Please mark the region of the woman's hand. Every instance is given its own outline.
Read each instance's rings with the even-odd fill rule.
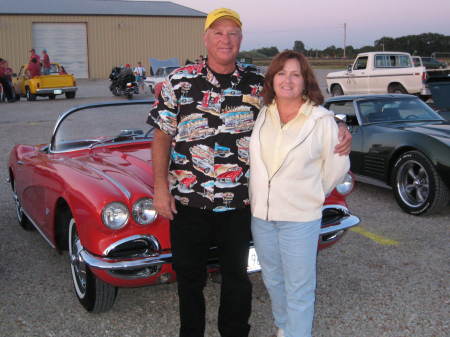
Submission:
[[[348,155],[351,151],[352,137],[345,123],[338,123],[338,136],[339,142],[335,147],[334,152],[340,155],[341,156]]]

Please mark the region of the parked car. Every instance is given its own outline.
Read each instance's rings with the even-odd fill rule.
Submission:
[[[145,123],[151,101],[128,101],[122,102],[95,104],[72,108],[60,116],[47,144],[33,145],[16,145],[11,151],[8,165],[10,185],[12,189],[18,221],[23,228],[28,230],[35,228],[51,246],[59,251],[68,250],[71,274],[76,296],[87,311],[100,312],[110,310],[115,300],[118,287],[132,287],[174,282],[176,278],[171,264],[172,260],[168,220],[158,215],[153,206],[153,182],[151,160],[152,130]],[[347,229],[358,224],[360,220],[348,210],[345,198],[353,190],[353,177],[349,173],[346,178],[328,197],[323,208],[322,227],[319,244],[321,249],[332,245],[338,241]],[[177,170],[177,177],[168,178],[178,180],[187,194],[197,179],[187,171]],[[259,271],[259,266],[253,247],[251,247],[248,272]],[[211,250],[211,268],[217,270],[217,260],[214,246]],[[205,187],[205,193],[214,197],[214,183]],[[239,177],[244,184],[244,178],[240,173]]]
[[[154,93],[155,86],[159,83],[164,81],[167,76],[173,71],[178,68],[180,67],[178,66],[169,66],[165,67],[162,67],[158,68],[153,76],[148,76],[144,81],[144,82],[149,88],[152,93]]]
[[[427,69],[443,69],[447,68],[447,64],[439,61],[432,57],[412,56],[412,59],[415,67],[419,67],[423,66]]]
[[[71,99],[75,97],[77,89],[75,76],[71,74],[66,74],[60,63],[51,63],[50,74],[48,75],[42,75],[30,78],[26,75],[26,71],[27,65],[23,65],[17,75],[13,77],[13,83],[15,91],[19,97],[24,96],[29,101],[35,101],[37,96],[45,96],[51,99],[55,99],[57,95],[65,94],[66,98]]]
[[[450,69],[435,71],[428,71],[422,66],[416,68],[409,53],[397,52],[368,52],[359,54],[352,65],[348,65],[348,70],[328,73],[326,78],[327,84],[327,91],[333,96],[360,94],[374,94],[393,93],[414,94],[422,97],[425,99],[431,96],[430,90],[427,86],[427,80],[431,77],[447,77],[450,73]]]
[[[412,95],[389,95],[365,95],[343,96],[331,98],[326,101],[325,106],[336,113],[345,116],[352,135],[351,168],[357,180],[385,187],[392,188],[398,205],[406,212],[414,215],[429,214],[446,209],[449,204],[450,174],[450,123],[446,121],[419,98]]]

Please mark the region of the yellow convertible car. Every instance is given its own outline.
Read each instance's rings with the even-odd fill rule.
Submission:
[[[64,68],[58,63],[51,63],[51,66],[49,75],[41,75],[30,78],[27,73],[27,65],[23,65],[17,75],[13,79],[13,83],[15,91],[18,97],[24,96],[29,101],[35,101],[37,96],[46,96],[50,99],[55,99],[56,95],[65,94],[66,98],[70,99],[75,97],[77,89],[76,82],[76,78],[71,74],[65,73]]]

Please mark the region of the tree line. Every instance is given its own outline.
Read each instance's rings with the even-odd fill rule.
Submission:
[[[355,48],[350,45],[345,47],[345,58],[353,58],[359,53],[373,51],[396,51],[407,52],[413,55],[429,56],[433,53],[450,53],[450,35],[444,35],[436,33],[424,33],[419,35],[409,35],[396,38],[384,37],[374,41],[372,46],[368,45],[360,48]],[[302,41],[298,40],[294,42],[292,49],[303,53],[309,57],[317,57],[321,58],[325,57],[340,58],[344,57],[344,49],[333,45],[329,46],[323,50],[317,49],[307,49]],[[277,47],[264,47],[262,48],[239,52],[239,57],[249,57],[255,59],[260,59],[271,58],[280,52]]]

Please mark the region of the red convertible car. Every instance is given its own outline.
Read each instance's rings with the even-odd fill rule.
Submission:
[[[73,108],[61,115],[57,121],[49,143],[38,145],[16,145],[11,152],[9,162],[9,180],[13,193],[18,221],[25,230],[36,229],[52,247],[59,251],[68,251],[75,294],[85,309],[91,312],[100,312],[109,310],[115,301],[118,287],[135,287],[176,281],[176,277],[171,264],[171,251],[168,220],[158,215],[153,206],[153,184],[151,155],[152,131],[145,123],[152,101],[131,101],[95,104]],[[353,189],[353,178],[349,173],[346,179],[328,197],[324,206],[319,249],[332,245],[341,238],[345,230],[359,223],[359,219],[350,213],[344,199]],[[259,267],[256,256],[251,247],[248,272],[258,271]],[[211,265],[217,270],[215,248],[211,246]],[[247,178],[242,175],[241,182]]]

